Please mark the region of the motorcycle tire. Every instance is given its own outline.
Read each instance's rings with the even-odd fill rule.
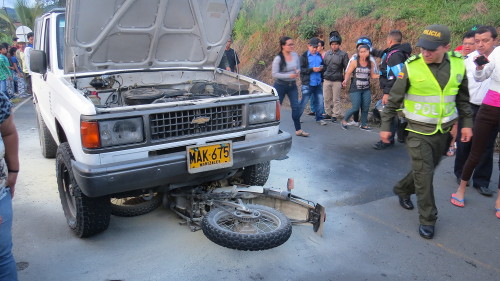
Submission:
[[[151,212],[157,208],[161,205],[161,194],[156,193],[150,198],[143,196],[120,198],[111,198],[111,214],[116,216],[125,217],[130,217],[142,215],[146,214]]]
[[[290,220],[282,213],[270,207],[259,205],[247,204],[246,208],[257,211],[261,214],[258,219],[250,221],[245,221],[233,215],[230,211],[235,211],[234,207],[229,210],[221,208],[216,208],[212,210],[203,218],[201,227],[205,236],[213,242],[221,246],[233,249],[248,251],[257,251],[270,249],[281,245],[288,240],[292,232],[292,226]],[[246,232],[242,232],[237,229],[242,226]]]

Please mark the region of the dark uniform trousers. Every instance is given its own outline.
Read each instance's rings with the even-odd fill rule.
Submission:
[[[411,194],[416,194],[420,224],[425,225],[435,225],[437,218],[437,209],[435,203],[433,181],[434,172],[449,144],[449,133],[438,133],[431,135],[424,135],[412,132],[409,132],[406,142],[409,153],[412,160],[412,169],[403,179],[398,182],[394,188],[394,192],[398,195],[404,198],[409,198]]]

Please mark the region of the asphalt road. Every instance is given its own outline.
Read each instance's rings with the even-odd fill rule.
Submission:
[[[452,171],[453,158],[445,158],[435,174],[436,200],[439,212],[435,239],[423,240],[418,234],[418,213],[400,208],[391,186],[409,170],[409,159],[403,145],[398,144],[387,151],[376,151],[370,146],[378,140],[377,130],[366,132],[352,127],[344,132],[337,123],[319,127],[310,116],[303,116],[303,128],[312,134],[309,138],[294,137],[292,150],[288,159],[272,162],[271,178],[266,186],[285,188],[288,176],[295,179],[295,194],[323,204],[327,209],[327,219],[323,237],[316,236],[309,226],[295,226],[290,240],[278,248],[259,252],[244,252],[223,248],[209,241],[201,231],[191,233],[186,226],[179,225],[179,219],[170,211],[160,208],[147,215],[131,218],[112,217],[109,229],[103,233],[87,239],[76,238],[66,225],[57,190],[53,160],[44,159],[40,153],[33,106],[28,102],[15,111],[15,120],[20,136],[21,171],[14,200],[14,254],[22,270],[18,272],[20,281],[53,280],[290,280],[500,280],[500,221],[494,216],[494,198],[487,198],[470,189],[466,195],[466,208],[460,209],[449,204],[449,197],[456,187]],[[293,132],[289,110],[282,109],[282,129]],[[491,186],[498,186],[498,170],[495,169]]]

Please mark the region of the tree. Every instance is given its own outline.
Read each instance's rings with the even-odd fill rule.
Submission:
[[[3,32],[7,32],[11,34],[15,34],[15,25],[14,25],[12,20],[9,16],[6,11],[6,9],[2,9],[1,11],[0,9],[0,27]]]
[[[34,28],[34,24],[37,17],[42,15],[44,12],[43,7],[38,3],[37,3],[32,7],[28,6],[27,1],[25,0],[17,0],[17,1],[14,8],[17,14],[22,25],[28,26],[32,29]]]
[[[66,0],[36,0],[34,1],[45,9],[50,9],[56,7],[65,7],[66,5]]]

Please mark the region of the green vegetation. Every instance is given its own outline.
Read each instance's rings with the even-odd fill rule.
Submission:
[[[500,26],[500,0],[422,0],[418,1],[410,0],[361,0],[355,1],[333,0],[245,0],[242,11],[234,29],[236,39],[246,40],[256,32],[261,32],[266,26],[275,32],[293,34],[287,30],[297,30],[298,35],[304,39],[314,36],[319,30],[331,30],[340,18],[346,17],[363,18],[379,20],[404,20],[413,27],[418,29],[430,24],[444,24],[449,26],[453,33],[454,44],[458,43],[463,33],[476,24],[484,24],[496,26]],[[284,25],[280,23],[288,19],[289,25]]]
[[[316,20],[315,19],[310,17],[307,17],[303,19],[298,27],[298,33],[301,37],[305,39],[317,36],[318,27],[319,27]]]
[[[20,25],[29,26],[33,31],[34,27],[35,19],[46,11],[58,7],[63,7],[67,4],[65,0],[35,0],[35,2],[32,6],[28,0],[16,0],[14,8],[15,12],[10,13],[12,9],[4,7],[0,12],[0,42],[6,42],[10,44],[12,36],[15,35],[16,26]]]

